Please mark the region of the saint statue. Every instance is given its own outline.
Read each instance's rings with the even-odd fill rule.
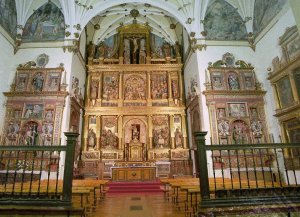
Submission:
[[[93,129],[89,129],[88,138],[88,142],[87,146],[88,150],[91,149],[95,149],[96,145],[96,135]]]
[[[42,91],[44,79],[41,72],[40,72],[36,74],[33,79],[33,84],[32,82],[33,86],[33,89],[36,91]]]
[[[181,148],[183,147],[183,143],[182,134],[179,129],[180,128],[176,128],[175,135],[175,147],[177,148]]]
[[[87,48],[87,53],[88,57],[93,58],[94,58],[95,52],[95,46],[92,42],[91,40]]]

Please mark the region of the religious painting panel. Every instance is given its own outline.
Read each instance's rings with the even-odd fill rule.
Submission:
[[[21,118],[22,110],[23,109],[14,109],[13,112],[12,116],[13,115],[12,117],[15,119],[20,119]]]
[[[204,21],[204,28],[207,34],[206,38],[212,40],[240,40],[247,39],[247,32],[245,24],[242,18],[234,7],[225,1],[215,1],[208,7],[206,15]]]
[[[295,84],[298,96],[299,99],[300,97],[300,68],[297,68],[293,73],[294,82]]]
[[[44,87],[45,76],[43,72],[39,72],[35,73],[33,77],[32,81],[31,85],[32,83],[32,91],[41,91],[45,88]]]
[[[79,133],[80,117],[80,111],[78,111],[73,108],[71,108],[70,121],[69,126],[70,132],[75,132]]]
[[[39,8],[30,16],[25,25],[22,36],[22,41],[26,42],[33,41],[50,41],[63,40],[65,36],[65,28],[64,15],[60,10],[53,2],[48,2]]]
[[[223,73],[221,72],[212,72],[211,74],[211,78],[212,86],[214,90],[223,90],[227,88],[225,86],[224,83]]]
[[[22,140],[20,144],[31,146],[35,145],[39,145],[38,142],[38,134],[42,131],[41,128],[42,128],[40,123],[36,121],[28,121],[30,122],[25,122],[21,128],[20,137],[21,135],[21,140]]]
[[[91,115],[90,117],[89,115],[89,126],[96,126],[96,116],[95,115]]]
[[[228,109],[230,118],[231,117],[237,117],[237,118],[241,117],[245,117],[247,116],[246,105],[245,103],[228,103]]]
[[[14,140],[14,141],[18,138],[20,129],[20,122],[16,121],[10,121],[7,128],[6,127],[7,131],[7,136],[8,140]]]
[[[226,117],[227,116],[226,113],[226,109],[222,107],[223,108],[217,108],[216,112],[217,110],[217,117],[218,119],[222,119]]]
[[[171,159],[174,160],[184,160],[189,158],[189,150],[171,150]]]
[[[255,82],[254,73],[250,72],[244,72],[243,74],[244,88],[248,90],[254,90],[255,88]]]
[[[249,142],[250,137],[249,132],[249,128],[247,124],[243,121],[241,120],[237,120],[232,123],[231,124],[231,129],[232,143],[235,144],[248,144]]]
[[[52,142],[53,135],[53,131],[54,127],[53,128],[53,123],[50,123],[46,122],[44,123],[43,123],[42,127],[42,131],[40,135],[40,145],[45,146],[51,146]]]
[[[61,73],[57,72],[48,72],[47,79],[47,85],[46,89],[49,91],[57,91],[59,90],[61,75]]]
[[[16,91],[20,92],[28,90],[27,89],[27,87],[29,79],[29,73],[27,72],[18,72],[17,75],[16,85],[15,90]]]
[[[43,115],[43,111],[44,105],[42,104],[27,104],[24,106],[23,117],[23,118],[30,119],[28,118],[32,119],[33,118],[38,119],[42,119]]]
[[[98,151],[93,151],[91,150],[87,152],[85,151],[83,151],[81,157],[82,160],[99,160],[100,158],[100,152]]]
[[[145,100],[146,98],[146,82],[145,75],[142,75],[133,74],[124,76],[125,82],[124,90],[124,94],[125,100]]]
[[[170,143],[169,126],[169,117],[164,115],[160,115],[162,116],[153,116],[152,120],[153,124],[153,143],[155,148],[169,148]]]
[[[165,74],[152,74],[151,77],[151,91],[152,99],[167,99],[168,97],[168,84],[167,75]]]
[[[157,150],[152,150],[148,152],[149,154],[148,159],[151,160],[169,160],[170,158],[170,154],[169,149],[161,149]]]
[[[286,46],[288,57],[289,61],[292,61],[297,58],[300,54],[300,37],[298,34],[298,36],[289,42],[288,43]]]
[[[278,96],[280,105],[282,109],[283,108],[292,105],[294,101],[293,95],[291,87],[290,80],[288,76],[285,77],[281,79],[276,83],[277,91]]]
[[[103,79],[103,88],[102,95],[103,99],[110,100],[118,99],[119,93],[119,78],[118,74],[106,73],[108,74],[104,74]]]
[[[291,143],[300,143],[300,122],[299,118],[293,118],[289,120],[284,122],[283,123],[284,128],[286,132],[287,141]],[[300,149],[291,149],[292,151],[293,156],[299,156],[300,154]]]
[[[240,90],[240,86],[239,77],[237,73],[233,72],[229,72],[228,74],[228,78],[227,78],[229,90]]]
[[[118,137],[117,121],[117,117],[115,116],[102,116],[101,124],[102,122],[101,133],[100,142],[102,150],[103,149],[117,149],[118,147]]]
[[[152,58],[164,58],[163,49],[163,45],[165,42],[165,40],[158,36],[154,34],[151,34],[151,47],[152,55],[151,53]]]
[[[52,122],[53,121],[54,113],[54,109],[46,109],[45,111],[44,120],[48,122]]]
[[[11,38],[15,38],[17,33],[17,18],[16,5],[15,1],[7,0],[1,0],[0,3],[0,15],[1,19],[0,20],[0,25],[13,37]]]
[[[258,109],[253,107],[251,107],[250,110],[250,115],[251,119],[255,119],[254,120],[259,118],[259,116]]]
[[[102,47],[103,45],[104,49],[104,58],[109,58],[107,59],[114,58],[118,58],[118,35],[114,35],[104,40]]]

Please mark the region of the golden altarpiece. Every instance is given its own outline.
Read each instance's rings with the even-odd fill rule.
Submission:
[[[249,64],[241,60],[235,61],[235,57],[231,53],[226,53],[221,60],[209,64],[206,77],[206,89],[203,93],[205,94],[209,113],[211,132],[211,144],[236,144],[267,143],[271,139],[267,131],[264,107],[264,96],[266,92],[261,89],[261,85],[256,79],[254,68]],[[222,153],[222,159],[219,158],[220,153],[214,153],[215,167],[222,163],[225,168],[228,167],[228,162],[226,157],[226,153]],[[234,167],[237,165],[232,165],[230,166]]]
[[[137,24],[133,24],[126,26],[122,26],[118,29],[118,33],[96,46],[91,44],[88,48],[88,72],[84,124],[82,161],[83,173],[100,162],[104,163],[103,171],[97,172],[100,176],[108,174],[112,165],[156,165],[158,175],[167,175],[179,173],[190,173],[190,168],[185,167],[189,159],[189,151],[187,143],[185,108],[183,97],[184,91],[182,80],[182,66],[178,42],[173,46],[151,33],[150,27]]]
[[[276,104],[275,117],[277,117],[281,128],[282,141],[284,142],[299,143],[300,141],[300,72],[300,39],[299,32],[296,25],[292,27],[288,28],[282,37],[280,37],[280,44],[282,51],[282,58],[277,57],[273,59],[273,69],[270,68],[269,76],[268,78],[271,82],[275,99]],[[289,155],[299,156],[299,149],[297,153],[285,153]]]

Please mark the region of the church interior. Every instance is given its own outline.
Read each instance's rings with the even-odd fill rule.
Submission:
[[[55,216],[144,217],[247,216],[300,216],[300,22],[300,1],[296,0],[75,0],[0,0],[0,105],[0,215]],[[39,209],[31,204],[39,204]]]

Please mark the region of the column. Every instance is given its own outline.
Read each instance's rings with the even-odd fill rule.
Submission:
[[[148,149],[152,149],[153,147],[153,142],[152,144],[153,138],[153,130],[152,119],[152,115],[148,115],[147,118],[148,116],[148,135],[149,139],[148,144],[149,142],[148,147]]]
[[[89,115],[85,115],[84,118],[84,126],[83,130],[84,128],[83,137],[83,151],[87,151],[87,140],[89,128],[88,124],[89,126]]]
[[[185,148],[186,150],[187,146],[187,132],[186,119],[186,115],[184,114],[181,115],[182,130],[183,144],[183,148]]]
[[[124,43],[124,37],[123,33],[120,33],[120,38],[119,53],[119,64],[123,64],[124,58],[124,54],[123,56],[124,52],[124,46],[123,41]]]
[[[86,88],[87,92],[86,90],[86,96],[87,100],[85,100],[86,104],[86,106],[90,106],[91,102],[90,104],[90,82],[91,76],[92,75],[88,74],[86,82],[86,86],[87,90]],[[91,71],[87,72],[90,73],[90,72]]]
[[[119,143],[118,145],[119,149],[123,149],[124,148],[123,145],[123,125],[122,127],[123,123],[123,115],[119,115],[118,118],[118,133]]]
[[[149,71],[147,71],[147,87],[146,91],[147,101],[147,106],[151,106],[152,105],[151,96],[151,72]]]
[[[103,78],[103,74],[104,73],[100,72],[99,83],[98,93],[98,97],[97,102],[98,100],[100,104],[98,105],[101,105],[102,101],[102,92]]]
[[[150,37],[149,33],[147,34],[146,35],[146,64],[151,64],[151,59],[150,44]]]
[[[96,150],[99,150],[100,149],[101,133],[102,133],[101,128],[101,115],[97,116],[96,117],[96,139],[97,137],[96,145],[97,143],[96,147]]]
[[[119,96],[118,103],[118,107],[122,107],[123,105],[123,76],[124,78],[123,74],[124,74],[123,72],[119,72]]]
[[[172,94],[172,89],[171,80],[171,76],[170,72],[167,72],[168,80],[168,94],[169,106],[172,105],[173,101]]]
[[[170,130],[171,144],[171,148],[174,149],[175,147],[175,140],[174,136],[175,138],[174,131],[174,115],[170,115]]]
[[[179,90],[180,104],[181,105],[182,105],[184,97],[183,81],[182,78],[182,71],[180,71],[182,70],[178,71],[178,78]]]

